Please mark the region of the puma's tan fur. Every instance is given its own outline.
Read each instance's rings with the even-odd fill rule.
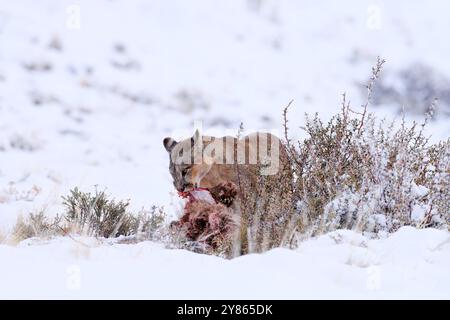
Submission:
[[[175,186],[180,191],[187,191],[195,186],[200,187],[211,188],[222,182],[231,181],[238,185],[238,173],[245,179],[255,180],[258,175],[277,176],[287,160],[286,153],[284,146],[276,136],[268,133],[254,133],[240,139],[229,137],[196,136],[176,143],[171,137],[164,140],[164,144],[170,155],[171,172]]]

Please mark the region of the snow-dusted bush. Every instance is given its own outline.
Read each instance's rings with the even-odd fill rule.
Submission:
[[[166,215],[163,207],[152,206],[149,211],[143,209],[135,215],[128,211],[129,202],[110,199],[105,192],[96,190],[95,193],[82,192],[77,188],[73,188],[68,196],[63,197],[63,203],[65,210],[54,218],[47,216],[43,210],[37,213],[31,213],[26,217],[19,217],[10,236],[2,240],[13,244],[29,238],[49,238],[57,236],[65,236],[70,234],[108,238],[114,238],[125,235],[124,242],[134,242],[146,240],[159,240],[166,236]]]
[[[168,227],[166,223],[167,221],[167,217],[163,207],[153,206],[148,210],[143,209],[136,215],[131,215],[130,219],[129,228],[129,233],[134,236],[137,241],[148,240],[161,240],[166,238],[168,230],[167,229]]]
[[[303,237],[341,228],[355,229],[369,233],[392,232],[405,225],[412,225],[418,227],[445,227],[449,225],[450,202],[450,139],[433,145],[428,143],[428,138],[423,134],[430,114],[422,124],[413,123],[410,127],[403,121],[399,126],[379,120],[367,112],[373,85],[378,76],[384,61],[379,60],[369,85],[367,101],[360,112],[353,110],[344,95],[341,112],[324,124],[316,114],[312,119],[307,116],[305,129],[309,137],[295,145],[286,137],[292,166],[295,173],[293,182],[297,211],[300,216],[298,228]]]
[[[70,228],[75,230],[80,233],[92,236],[111,237],[118,235],[129,235],[129,228],[130,218],[126,211],[129,204],[129,201],[117,201],[108,199],[107,195],[102,191],[95,190],[95,194],[81,192],[77,187],[70,191],[70,195],[63,197],[63,204],[65,207],[65,218]]]
[[[404,225],[441,227],[447,222],[450,209],[450,140],[434,145],[428,145],[422,130],[415,124],[408,128],[403,122],[400,130],[391,125],[386,128],[369,114],[362,123],[361,118],[351,118],[347,106],[342,112],[325,125],[316,117],[308,121],[306,129],[311,137],[300,143],[293,153],[295,157],[294,169],[297,175],[295,183],[299,209],[309,223],[313,221],[323,231],[338,228],[357,228],[361,230],[374,232],[381,231],[392,232]]]
[[[142,210],[138,215],[134,215],[128,212],[129,201],[117,201],[114,199],[109,199],[105,192],[96,190],[94,194],[87,192],[81,192],[77,187],[70,191],[70,195],[63,198],[63,204],[66,209],[64,216],[66,223],[66,229],[85,235],[109,238],[109,237],[128,236],[136,235],[136,237],[149,239],[153,237],[165,221],[165,214],[162,208],[153,206],[150,211],[146,211]]]

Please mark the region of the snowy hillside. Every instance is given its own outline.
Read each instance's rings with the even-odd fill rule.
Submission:
[[[339,111],[341,95],[344,90],[357,107],[364,98],[361,90],[378,55],[385,58],[389,83],[399,82],[395,75],[417,63],[426,65],[446,79],[450,79],[448,1],[433,1],[424,6],[423,1],[346,1],[345,5],[335,1],[223,0],[99,1],[0,0],[0,258],[0,297],[61,298],[347,298],[450,298],[450,247],[448,231],[404,228],[385,240],[369,240],[351,231],[341,231],[306,241],[298,250],[276,249],[261,255],[250,255],[229,261],[181,250],[168,250],[155,243],[123,244],[105,244],[93,239],[58,238],[51,240],[27,240],[15,246],[1,244],[1,240],[9,235],[18,217],[42,211],[50,217],[62,212],[61,198],[76,186],[83,190],[93,190],[95,186],[119,199],[129,199],[134,211],[162,204],[171,218],[178,216],[183,201],[176,195],[168,169],[168,156],[161,142],[165,136],[184,137],[192,136],[194,121],[201,120],[205,133],[235,135],[242,121],[248,130],[282,130],[282,108],[294,98],[290,127],[295,137],[303,138],[304,113],[319,112],[324,119]],[[427,129],[433,142],[450,136],[447,112],[440,112]],[[370,109],[381,117],[399,118],[398,106],[389,99]],[[449,108],[445,88],[443,84],[441,108]],[[407,121],[423,119],[421,114],[407,112]],[[73,273],[81,273],[80,284],[71,284]],[[193,272],[194,278],[179,278],[187,272]]]

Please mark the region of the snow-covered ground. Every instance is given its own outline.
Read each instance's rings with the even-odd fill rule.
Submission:
[[[369,240],[351,231],[337,231],[303,243],[297,250],[275,249],[263,254],[248,255],[231,260],[224,260],[214,256],[202,255],[182,250],[167,250],[153,243],[145,242],[133,245],[101,245],[90,239],[77,239],[61,238],[45,243],[22,242],[18,247],[0,246],[2,261],[0,277],[0,298],[107,298],[138,299],[143,298],[164,299],[267,299],[354,298],[358,299],[377,298],[413,298],[417,299],[450,298],[450,239],[447,232],[430,229],[422,230],[404,227],[385,240]]]
[[[360,88],[379,54],[387,60],[386,71],[394,72],[419,61],[450,77],[448,1],[370,1],[350,0],[343,3],[335,1],[225,0],[96,1],[0,0],[0,237],[9,233],[18,216],[45,209],[46,214],[55,215],[61,211],[61,197],[76,185],[82,190],[92,190],[96,184],[118,199],[131,199],[132,210],[163,204],[170,215],[176,216],[180,201],[173,191],[166,153],[161,143],[164,136],[185,137],[193,133],[193,121],[201,119],[205,132],[213,134],[235,133],[242,120],[248,129],[281,130],[281,108],[294,98],[290,125],[294,136],[302,137],[303,112],[319,112],[325,119],[339,110],[340,94],[345,90],[357,109],[363,99]],[[277,249],[262,255],[252,255],[229,261],[182,251],[166,250],[152,243],[129,245],[97,245],[87,248],[71,239],[57,239],[48,243],[23,243],[16,247],[0,245],[0,297],[176,297],[283,298],[310,297],[450,297],[448,231],[414,230],[406,228],[386,240],[364,240],[351,232],[335,233],[307,242],[297,251]],[[448,117],[435,120],[428,129],[433,141],[449,137]],[[82,272],[80,290],[71,290],[67,285],[68,273],[78,271]],[[372,110],[382,116],[397,116],[395,107],[386,105]],[[373,273],[380,278],[379,289],[366,285]],[[338,245],[331,239],[341,233],[345,239]],[[192,272],[192,278],[181,278],[187,271]]]

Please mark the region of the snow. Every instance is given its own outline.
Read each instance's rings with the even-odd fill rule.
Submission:
[[[169,250],[149,241],[133,245],[117,244],[106,245],[89,239],[58,238],[47,242],[23,243],[16,247],[0,245],[0,254],[2,261],[0,268],[0,298],[52,298],[65,299],[69,298],[176,299],[248,299],[337,298],[341,299],[354,298],[358,299],[377,298],[395,299],[399,298],[430,299],[437,298],[450,299],[450,275],[448,271],[450,264],[450,238],[447,232],[430,229],[420,230],[404,227],[388,238],[381,240],[369,240],[352,231],[338,231],[304,242],[297,250],[275,249],[263,254],[252,254],[231,260],[179,250]]]
[[[450,77],[448,32],[450,25],[447,15],[450,5],[446,0],[429,2],[425,7],[422,1],[347,1],[344,5],[335,1],[285,1],[275,0],[255,1],[161,0],[79,1],[25,0],[0,2],[0,238],[10,232],[18,216],[43,210],[49,216],[61,213],[61,197],[75,186],[86,192],[97,186],[117,199],[130,199],[133,211],[163,204],[171,218],[180,213],[180,200],[174,189],[168,169],[168,157],[161,140],[169,135],[177,139],[192,135],[194,121],[201,120],[205,134],[235,134],[242,120],[248,130],[281,130],[281,108],[294,98],[290,124],[293,137],[302,137],[303,114],[318,112],[325,120],[340,109],[340,94],[345,91],[357,109],[362,101],[360,86],[367,79],[378,54],[387,60],[386,70],[397,71],[419,60]],[[384,240],[363,240],[352,232],[338,232],[305,242],[298,250],[277,249],[260,255],[252,255],[229,261],[179,250],[168,250],[149,242],[132,245],[105,245],[85,238],[94,247],[86,248],[70,238],[57,238],[47,243],[28,241],[15,247],[0,245],[0,297],[60,298],[83,297],[228,298],[369,297],[450,297],[448,231],[404,229]],[[433,121],[428,129],[433,141],[449,138],[448,119]],[[82,276],[81,288],[69,290],[66,282],[78,267]],[[381,116],[398,117],[392,105],[371,110]],[[369,290],[367,283],[370,274],[381,275],[380,289]],[[343,243],[336,244],[332,237],[344,237]],[[406,120],[421,120],[416,115]],[[414,216],[422,215],[417,207]],[[182,277],[187,272],[193,277]]]

